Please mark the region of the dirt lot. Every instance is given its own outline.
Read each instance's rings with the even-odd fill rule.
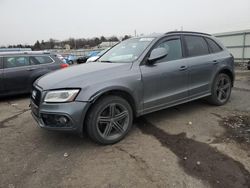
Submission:
[[[124,140],[117,144],[110,146],[100,146],[93,143],[87,138],[80,138],[74,135],[55,132],[49,132],[39,128],[31,116],[29,108],[29,96],[23,96],[0,99],[0,187],[7,187],[11,188],[18,187],[125,187],[200,187],[224,187],[228,188],[233,187],[239,188],[244,187],[250,187],[250,72],[241,71],[237,74],[237,78],[230,101],[227,105],[220,107],[211,106],[201,101],[197,101],[154,113],[137,119],[131,132]]]

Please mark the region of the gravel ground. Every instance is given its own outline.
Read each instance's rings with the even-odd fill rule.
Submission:
[[[216,107],[207,104],[201,100],[181,105],[144,116],[135,120],[133,129],[125,139],[117,144],[110,146],[100,146],[93,143],[87,138],[81,138],[75,135],[48,131],[39,128],[31,116],[29,108],[29,99],[27,95],[0,99],[0,187],[26,187],[123,187],[201,187],[219,187],[234,188],[250,187],[250,135],[250,71],[238,71],[234,89],[229,103],[224,106]]]

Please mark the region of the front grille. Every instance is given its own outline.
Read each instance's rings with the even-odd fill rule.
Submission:
[[[33,88],[31,96],[32,100],[36,106],[40,106],[41,98],[41,91],[34,87]]]

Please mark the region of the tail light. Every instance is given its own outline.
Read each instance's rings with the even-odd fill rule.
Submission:
[[[64,63],[60,65],[62,69],[63,68],[69,67],[69,65],[65,63]]]

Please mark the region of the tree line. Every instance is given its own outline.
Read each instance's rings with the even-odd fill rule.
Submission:
[[[10,45],[6,47],[8,48],[30,48],[33,50],[43,50],[59,48],[65,48],[66,45],[69,45],[70,49],[92,48],[97,46],[101,44],[103,42],[116,42],[120,40],[115,36],[109,37],[100,36],[102,37],[96,37],[89,39],[81,38],[83,39],[78,39],[70,38],[66,40],[60,41],[54,39],[50,39],[47,41],[42,40],[42,41],[37,40],[34,45],[24,45],[20,44],[16,45]],[[130,35],[126,35],[122,37],[121,40],[125,40],[132,37]]]

